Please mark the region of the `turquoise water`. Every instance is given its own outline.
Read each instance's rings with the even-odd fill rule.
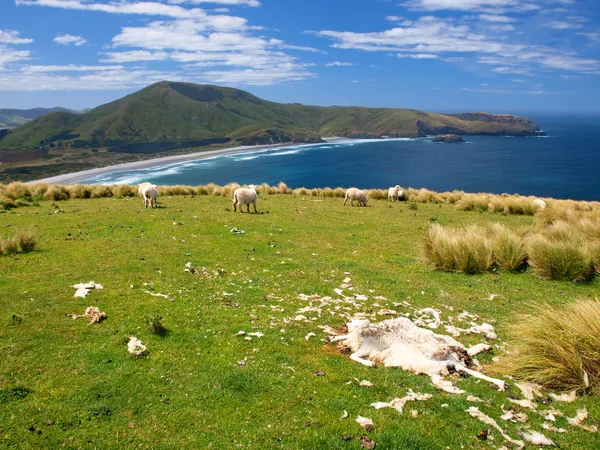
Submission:
[[[134,184],[146,181],[166,185],[198,185],[213,182],[220,185],[235,182],[242,184],[278,183],[282,181],[291,187],[338,187],[385,188],[398,184],[404,187],[425,188],[437,191],[462,190],[469,192],[514,193],[547,197],[600,201],[600,116],[570,117],[531,115],[532,120],[547,133],[548,137],[519,137],[464,136],[466,142],[462,144],[432,143],[433,137],[415,139],[347,140],[311,145],[293,145],[207,159],[177,163],[136,170],[117,171],[86,179],[80,182],[99,184],[128,183]]]

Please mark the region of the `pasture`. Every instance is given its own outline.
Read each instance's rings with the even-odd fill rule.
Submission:
[[[341,330],[349,317],[358,313],[377,321],[391,317],[378,313],[385,308],[403,314],[430,307],[440,310],[443,322],[465,310],[494,325],[498,336],[492,351],[478,358],[484,365],[510,348],[508,326],[536,305],[562,306],[579,299],[595,299],[600,291],[600,278],[584,283],[543,280],[528,269],[516,272],[493,270],[477,275],[440,272],[422,262],[422,249],[431,223],[454,227],[497,222],[510,229],[534,224],[533,216],[457,210],[450,204],[392,202],[370,199],[368,207],[343,207],[343,198],[259,193],[258,214],[234,213],[230,196],[196,195],[159,195],[157,209],[145,209],[139,196],[38,201],[0,213],[0,236],[7,237],[21,230],[36,235],[37,250],[0,257],[0,448],[71,448],[360,449],[360,436],[368,436],[380,449],[498,449],[505,441],[497,431],[472,417],[465,411],[473,405],[494,419],[516,440],[525,428],[540,431],[563,448],[600,448],[599,434],[570,426],[563,416],[555,424],[568,432],[557,433],[540,428],[545,419],[536,413],[509,403],[508,397],[521,395],[509,378],[509,390],[501,392],[474,378],[450,378],[460,388],[483,400],[481,404],[467,401],[467,396],[438,392],[429,379],[394,368],[367,368],[351,360],[327,340],[321,325]],[[600,420],[600,402],[594,394],[584,394],[571,404],[554,402],[541,408],[557,408],[572,418],[584,405],[589,413],[588,425]],[[369,404],[404,396],[409,389],[433,395],[430,400],[408,404],[402,414],[392,409],[375,409]],[[73,320],[65,314],[82,314],[88,306],[97,306],[108,318],[94,325],[84,318]],[[86,298],[75,298],[73,285],[94,280],[105,288],[91,291]],[[502,408],[512,407],[529,415],[528,423],[502,421]],[[355,303],[318,305],[309,298],[337,297],[338,288]],[[127,353],[129,336],[136,336],[148,349],[141,357]],[[354,421],[359,416],[371,418],[375,426],[370,433]],[[481,335],[457,337],[466,346],[485,341]],[[359,385],[362,380],[371,381],[372,387]],[[188,261],[195,270],[185,272]],[[157,333],[157,321],[165,330]]]

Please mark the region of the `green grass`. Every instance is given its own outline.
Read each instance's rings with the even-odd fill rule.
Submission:
[[[444,320],[464,309],[494,324],[501,340],[508,339],[508,325],[516,314],[528,313],[535,302],[559,307],[576,298],[595,297],[600,290],[599,278],[583,285],[541,280],[528,271],[470,275],[439,272],[418,261],[430,222],[457,227],[496,221],[511,229],[533,224],[533,217],[456,211],[451,204],[422,203],[413,211],[405,204],[370,199],[368,208],[344,207],[342,198],[286,195],[260,195],[257,214],[232,213],[230,197],[206,196],[160,196],[158,209],[145,209],[139,197],[75,199],[55,203],[48,199],[0,213],[3,236],[27,229],[35,233],[38,248],[32,253],[0,256],[0,448],[73,448],[358,449],[358,436],[370,435],[382,449],[493,448],[475,437],[486,426],[468,416],[466,396],[437,393],[427,378],[388,368],[365,368],[339,353],[334,345],[325,343],[318,324],[340,328],[346,319],[340,315],[305,313],[310,322],[284,321],[309,304],[297,294],[330,295],[349,276],[356,291],[369,297],[360,310],[342,311],[372,314],[384,307],[410,313],[414,308],[433,307],[440,309]],[[456,379],[458,386],[488,402],[479,408],[496,419],[515,437],[520,426],[498,420],[508,396],[472,379]],[[369,403],[403,396],[408,389],[435,395],[429,401],[409,404],[402,415],[391,409],[375,410]],[[544,432],[563,448],[598,448],[598,435],[577,429],[561,435]],[[570,404],[554,405],[571,417],[585,404],[593,420],[600,419],[600,400],[590,395]],[[82,314],[89,305],[98,306],[109,318],[95,325],[64,316],[68,313]],[[104,290],[92,291],[86,299],[73,298],[73,284],[93,280],[104,285]],[[149,348],[145,357],[130,357],[124,344],[134,334]],[[148,319],[159,316],[168,333],[160,336],[148,329]],[[359,414],[373,419],[376,429],[369,434],[353,421]],[[532,429],[541,430],[541,417],[530,413]],[[265,333],[247,342],[239,331]],[[480,342],[476,336],[460,337],[466,346]],[[371,380],[373,388],[360,387],[354,378]],[[498,349],[480,359],[486,363],[503,352]],[[186,262],[192,262],[199,275],[184,272]],[[393,302],[410,301],[411,308],[393,306]],[[501,437],[493,430],[495,448],[501,445]],[[410,409],[422,411],[417,419],[411,418]],[[356,437],[347,443],[340,438],[349,433]],[[165,294],[170,298],[156,297],[143,291]],[[245,234],[229,233],[233,227],[244,230]],[[317,338],[304,339],[309,332],[317,333]],[[314,376],[316,369],[325,372],[325,376]],[[344,409],[350,418],[339,419]],[[563,418],[556,425],[568,428]]]

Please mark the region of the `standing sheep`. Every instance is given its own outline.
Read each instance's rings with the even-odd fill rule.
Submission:
[[[157,186],[152,184],[148,182],[144,182],[139,185],[138,190],[139,195],[143,198],[146,209],[149,205],[152,208],[157,206],[157,199],[158,195]]]
[[[397,202],[402,197],[403,193],[402,188],[398,185],[395,186],[388,189],[388,199],[392,199],[392,202]]]
[[[344,203],[344,206],[349,198],[351,202],[351,206],[354,206],[353,201],[357,201],[359,206],[367,206],[367,197],[364,191],[356,188],[349,188],[346,192]]]
[[[247,206],[247,212],[250,213],[250,204],[253,203],[255,213],[257,213],[257,207],[256,207],[258,196],[256,192],[256,185],[250,185],[246,188],[237,188],[234,192],[234,197],[233,201],[234,213],[239,205],[240,212],[243,212],[242,207],[245,203]]]

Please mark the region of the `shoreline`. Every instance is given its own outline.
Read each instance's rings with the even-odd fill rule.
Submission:
[[[291,142],[287,143],[248,146],[241,146],[211,150],[186,154],[161,157],[139,161],[135,161],[68,173],[31,181],[25,184],[45,183],[52,184],[75,184],[83,179],[108,173],[117,171],[142,169],[174,163],[198,160],[227,155],[249,153],[266,149],[275,148],[290,145],[317,145],[309,143],[304,144]],[[329,142],[344,139],[340,137],[329,137],[322,140]]]

